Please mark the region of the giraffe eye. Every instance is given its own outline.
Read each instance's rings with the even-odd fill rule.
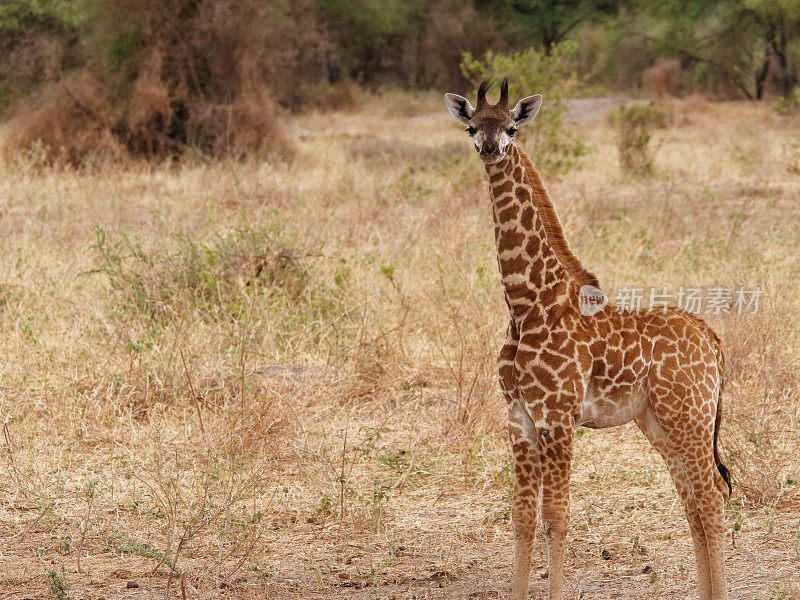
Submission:
[[[509,137],[514,137],[515,133],[517,132],[517,128],[512,128],[514,127],[507,129],[507,131],[506,132]]]
[[[466,131],[470,136],[472,136],[476,133],[476,129],[473,127],[471,126],[467,128]]]

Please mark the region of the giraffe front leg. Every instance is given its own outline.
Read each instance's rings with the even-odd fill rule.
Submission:
[[[528,594],[531,560],[535,537],[541,477],[538,443],[536,439],[536,431],[530,418],[518,399],[513,399],[509,404],[509,432],[514,460],[514,485],[512,505],[512,518],[515,546],[515,553],[511,584],[511,600],[525,600]]]
[[[531,558],[535,538],[537,513],[541,476],[538,453],[538,444],[535,427],[529,415],[523,406],[517,385],[517,370],[515,362],[518,345],[518,333],[513,320],[509,325],[506,341],[498,358],[500,383],[508,405],[508,427],[514,462],[514,485],[511,511],[515,543],[515,555],[511,582],[512,600],[525,600],[528,595]]]
[[[569,506],[570,502],[569,485],[573,443],[573,436],[571,418],[565,415],[566,426],[562,421],[537,429],[542,476],[542,518],[548,550],[549,592],[549,600],[563,600],[564,558],[566,536],[569,519]],[[549,418],[547,422],[555,422]]]

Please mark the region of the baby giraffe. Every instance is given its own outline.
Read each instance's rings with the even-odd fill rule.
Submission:
[[[515,554],[511,588],[512,600],[527,599],[538,506],[541,496],[541,517],[548,548],[549,600],[562,600],[565,543],[569,514],[569,485],[575,427],[606,428],[634,421],[665,460],[684,506],[693,539],[700,600],[725,600],[727,596],[724,562],[724,505],[730,493],[730,475],[718,456],[717,439],[720,426],[724,360],[718,337],[700,318],[672,308],[626,312],[606,304],[595,276],[586,270],[570,249],[549,195],[527,155],[513,141],[518,129],[534,119],[542,104],[542,95],[528,96],[509,109],[507,80],[502,81],[500,100],[494,105],[487,102],[488,81],[479,86],[476,107],[461,95],[445,94],[449,112],[464,126],[485,166],[489,182],[499,267],[510,321],[499,359],[500,384],[508,405],[508,427],[514,459],[515,484],[512,505]]]

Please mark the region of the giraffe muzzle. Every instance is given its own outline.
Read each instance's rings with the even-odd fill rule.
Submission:
[[[504,158],[498,148],[487,149],[483,149],[479,152],[479,156],[484,163],[489,164],[493,164]]]

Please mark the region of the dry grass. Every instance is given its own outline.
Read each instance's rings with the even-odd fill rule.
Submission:
[[[511,552],[509,461],[493,364],[507,319],[498,282],[483,171],[438,101],[416,100],[414,112],[386,111],[375,98],[357,112],[310,114],[288,124],[305,131],[294,160],[276,165],[253,163],[88,173],[31,169],[18,161],[0,176],[0,322],[5,340],[0,358],[0,410],[4,427],[0,460],[0,596],[44,598],[67,585],[73,598],[181,597],[267,598],[494,597],[506,594]],[[671,126],[658,132],[652,176],[644,182],[627,180],[617,165],[614,132],[603,117],[580,123],[578,133],[594,150],[583,167],[558,180],[545,175],[576,252],[610,291],[623,286],[761,286],[766,292],[759,315],[710,318],[725,343],[729,368],[722,446],[738,486],[728,514],[732,598],[798,598],[800,468],[798,296],[798,183],[785,149],[796,141],[797,121],[758,105],[668,106]],[[581,431],[577,442],[567,588],[575,598],[685,598],[693,592],[694,569],[687,528],[664,466],[632,425],[605,432]]]

